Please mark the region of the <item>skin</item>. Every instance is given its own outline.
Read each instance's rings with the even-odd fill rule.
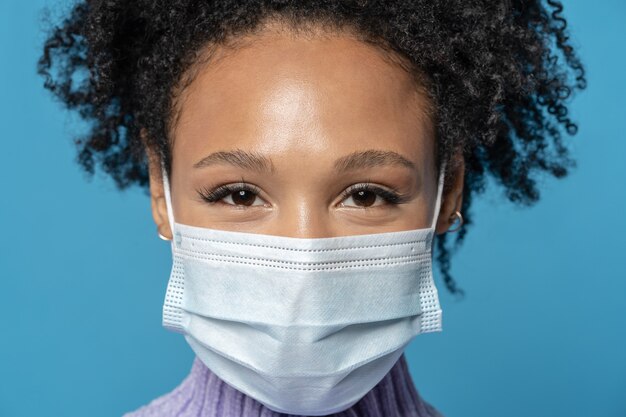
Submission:
[[[346,34],[307,37],[271,28],[253,35],[236,48],[217,48],[211,61],[201,67],[190,85],[186,87],[178,106],[178,117],[173,133],[171,192],[175,222],[216,229],[305,238],[315,238],[397,231],[429,227],[434,213],[438,175],[435,164],[435,143],[432,123],[426,114],[426,97],[417,90],[410,75],[400,66],[389,61],[380,50]],[[172,235],[167,215],[159,158],[148,148],[152,213],[159,233],[171,240]],[[461,209],[464,165],[461,159],[453,183],[446,186],[436,227],[436,233],[444,233],[454,221],[454,211]],[[338,160],[368,150],[397,153],[412,164],[376,164],[371,152],[363,155],[364,166],[344,165],[345,171],[336,171]],[[240,151],[240,156],[257,156],[265,159],[265,170],[250,166],[238,166],[221,159],[202,167],[193,166],[212,153]],[[364,183],[403,195],[402,204],[387,203],[376,189],[359,194],[358,189],[346,196],[341,193]],[[230,183],[236,189],[215,203],[208,203],[201,198],[198,190],[211,190]],[[242,182],[258,187],[258,193],[239,192],[236,186]]]

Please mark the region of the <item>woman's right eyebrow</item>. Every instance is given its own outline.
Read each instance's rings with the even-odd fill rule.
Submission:
[[[389,150],[370,149],[366,150],[353,152],[336,160],[334,164],[334,168],[337,173],[344,173],[350,171],[381,166],[402,166],[414,170],[416,169],[415,165],[409,159],[394,151]],[[271,173],[275,172],[274,166],[270,158],[260,154],[239,149],[231,151],[220,151],[212,153],[198,161],[192,166],[195,168],[204,168],[216,164],[230,164],[244,169],[262,172]]]
[[[239,149],[231,151],[220,151],[212,153],[197,162],[192,166],[195,168],[202,168],[216,164],[222,164],[224,163],[240,167],[244,169],[270,173],[274,173],[274,168],[271,159],[260,154]]]

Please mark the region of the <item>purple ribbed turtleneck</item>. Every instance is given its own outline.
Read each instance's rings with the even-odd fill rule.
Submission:
[[[196,356],[189,374],[174,390],[161,396],[132,412],[126,413],[121,417],[294,417],[294,415],[274,412],[253,398],[233,388],[218,377]],[[422,399],[415,388],[403,353],[397,362],[383,379],[359,401],[344,411],[330,415],[334,417],[443,417],[435,408]]]

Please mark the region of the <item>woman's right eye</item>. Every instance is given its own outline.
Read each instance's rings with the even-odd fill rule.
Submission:
[[[266,204],[258,195],[259,191],[258,187],[245,183],[240,183],[236,184],[222,185],[212,190],[204,188],[196,191],[205,202],[212,204],[222,201],[228,205],[240,207],[262,206]],[[258,199],[259,204],[255,204]]]

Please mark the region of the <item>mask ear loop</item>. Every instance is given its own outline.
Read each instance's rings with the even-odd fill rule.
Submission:
[[[430,228],[435,229],[437,221],[439,217],[439,213],[441,205],[442,196],[445,173],[446,162],[444,161],[441,166],[440,169],[438,182],[437,199],[436,197],[435,211],[433,215],[433,219]]]
[[[172,241],[173,243],[175,240],[174,230],[175,226],[174,220],[173,209],[171,201],[170,186],[167,174],[165,168],[163,161],[161,164],[162,175],[162,179],[165,197],[168,219],[173,238]]]

